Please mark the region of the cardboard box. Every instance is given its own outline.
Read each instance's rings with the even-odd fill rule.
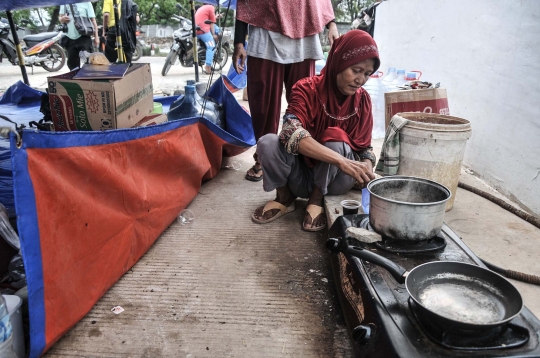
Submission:
[[[387,128],[391,119],[396,113],[405,112],[419,112],[441,114],[446,115],[450,115],[446,89],[436,88],[434,89],[429,89],[407,90],[389,92],[385,93],[385,128]]]
[[[132,64],[123,78],[114,80],[103,79],[97,80],[76,80],[72,78],[78,71],[73,71],[62,75],[48,77],[49,100],[55,131],[81,130],[102,130],[132,127],[153,111],[153,91],[150,64]]]
[[[167,122],[168,119],[166,114],[152,114],[148,116],[147,116],[141,120],[141,121],[134,125],[134,127],[142,127],[146,126],[159,124],[162,123]]]

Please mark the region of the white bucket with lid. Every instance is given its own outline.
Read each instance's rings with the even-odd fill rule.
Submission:
[[[397,175],[415,176],[435,181],[449,188],[452,194],[446,205],[446,211],[451,210],[455,199],[467,140],[471,137],[471,129],[470,122],[461,118],[445,115],[411,112],[406,112],[396,114],[410,121],[400,131],[400,161]]]

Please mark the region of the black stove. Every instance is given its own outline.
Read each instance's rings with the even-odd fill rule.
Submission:
[[[459,332],[445,330],[422,315],[422,311],[414,308],[414,301],[410,300],[404,284],[398,284],[386,270],[359,258],[341,254],[331,256],[334,279],[346,320],[352,335],[356,357],[540,357],[540,321],[525,306],[520,314],[506,325],[481,332]],[[359,246],[383,256],[410,270],[423,263],[435,261],[457,261],[486,267],[481,261],[447,225],[443,225],[441,232],[436,238],[413,244],[387,239],[374,244],[365,244],[346,236],[346,229],[352,226],[370,229],[368,215],[360,214],[339,217],[329,231],[328,236],[346,238],[350,245]]]

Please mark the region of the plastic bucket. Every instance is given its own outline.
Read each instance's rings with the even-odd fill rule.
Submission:
[[[471,137],[471,129],[470,122],[464,119],[445,115],[411,112],[396,114],[410,121],[400,131],[400,161],[397,175],[415,176],[435,181],[449,188],[451,192],[451,196],[446,205],[446,211],[451,210],[454,202],[467,140]]]

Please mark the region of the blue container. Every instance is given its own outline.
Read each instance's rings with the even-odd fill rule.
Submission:
[[[369,214],[370,202],[370,194],[366,187],[363,190],[362,188],[361,202],[363,211],[365,214]]]

